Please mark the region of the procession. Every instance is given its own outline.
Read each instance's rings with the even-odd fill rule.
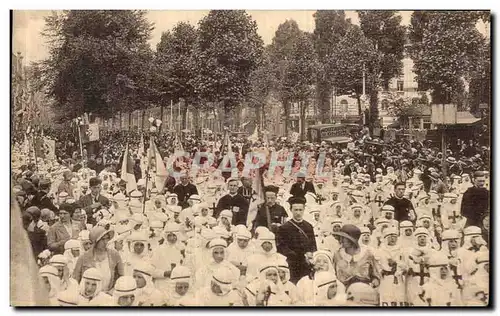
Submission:
[[[133,117],[130,113],[124,129],[121,111],[118,129],[114,119],[97,119],[86,112],[61,124],[45,125],[23,118],[12,135],[11,160],[12,216],[20,219],[19,235],[27,236],[31,262],[11,264],[32,264],[36,277],[28,281],[44,296],[44,306],[71,307],[254,307],[258,306],[281,307],[421,307],[490,306],[490,151],[488,118],[471,115],[472,110],[437,102],[428,105],[432,127],[422,128],[424,119],[398,114],[400,125],[408,124],[409,128],[373,124],[373,117],[360,112],[354,124],[339,117],[327,123],[306,124],[300,117],[297,132],[287,125],[284,132],[278,132],[279,118],[272,118],[266,126],[264,106],[253,123],[230,122],[238,115],[207,128],[208,116],[195,121],[192,107],[185,106],[188,119],[181,120],[181,103],[175,123],[176,108],[171,101],[160,113]],[[362,95],[366,96],[364,63],[362,73]],[[446,114],[438,116],[438,111],[453,114],[454,122]],[[367,112],[374,112],[366,97]],[[302,109],[307,103],[298,102],[299,113]]]

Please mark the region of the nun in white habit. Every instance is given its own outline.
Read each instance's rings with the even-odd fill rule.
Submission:
[[[233,286],[237,282],[240,275],[240,270],[227,260],[227,243],[223,239],[217,238],[210,241],[209,248],[211,252],[211,261],[197,262],[198,266],[195,276],[195,280],[196,288],[199,289],[210,285],[214,272],[222,267],[232,272],[235,276]]]

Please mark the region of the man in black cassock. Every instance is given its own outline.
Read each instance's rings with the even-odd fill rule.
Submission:
[[[276,203],[277,195],[279,191],[279,188],[275,186],[266,186],[264,189],[266,197],[266,203],[259,205],[257,214],[253,224],[253,231],[260,226],[264,226],[276,234],[280,226],[284,224],[287,219],[288,215],[285,209],[280,205]],[[269,213],[269,221],[267,215]]]
[[[483,227],[483,220],[485,216],[489,214],[489,191],[484,187],[485,183],[485,176],[483,172],[478,171],[474,173],[474,186],[467,189],[464,194],[462,199],[461,206],[461,215],[468,219],[464,227],[472,226]]]
[[[178,205],[182,207],[183,209],[189,207],[188,200],[191,195],[198,195],[198,191],[196,186],[194,184],[190,183],[189,178],[187,174],[183,173],[180,178],[181,183],[175,186],[172,193],[176,193],[178,197]]]
[[[311,266],[307,259],[312,258],[312,253],[317,250],[316,241],[312,225],[303,219],[306,200],[301,197],[291,197],[289,201],[293,218],[280,227],[276,236],[277,247],[277,251],[286,257],[289,265],[290,273],[290,281],[295,284],[303,277],[310,274]]]
[[[251,178],[247,177],[242,177],[241,179],[242,185],[243,186],[239,187],[237,193],[241,195],[250,203],[251,200],[254,193],[255,193],[252,187],[252,182]]]
[[[230,178],[227,183],[229,191],[230,193],[220,198],[214,211],[213,217],[218,218],[221,211],[226,209],[233,212],[232,225],[237,225],[241,224],[246,226],[247,218],[248,214],[249,202],[241,195],[237,193],[238,189],[238,179]]]

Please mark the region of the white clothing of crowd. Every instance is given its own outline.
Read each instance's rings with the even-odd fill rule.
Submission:
[[[315,271],[313,276],[305,276],[296,284],[289,282],[290,272],[286,258],[277,252],[275,235],[263,226],[251,232],[252,222],[256,212],[255,204],[251,205],[246,225],[231,226],[232,211],[223,211],[219,218],[212,217],[213,207],[226,190],[222,177],[216,170],[204,181],[193,179],[200,195],[190,197],[188,209],[177,206],[177,196],[172,193],[162,195],[153,187],[142,213],[142,194],[136,192],[128,197],[112,191],[117,183],[116,175],[105,172],[98,174],[85,168],[74,174],[74,200],[88,192],[88,179],[96,175],[103,181],[101,194],[112,201],[111,209],[95,212],[97,226],[105,227],[112,237],[107,246],[119,253],[125,271],[111,287],[107,286],[112,276],[103,274],[104,269],[92,267],[85,270],[79,284],[72,276],[77,261],[89,248],[89,232],[96,228],[87,224],[88,231],[82,231],[79,238],[66,241],[64,255],[51,255],[48,250],[39,255],[40,278],[46,287],[52,306],[297,306],[340,306],[363,305],[398,306],[483,306],[488,304],[489,286],[489,251],[478,227],[464,227],[466,219],[460,216],[460,203],[465,187],[471,186],[467,175],[452,193],[441,196],[435,192],[425,193],[416,169],[415,177],[407,181],[405,196],[415,205],[416,225],[409,221],[394,221],[394,208],[381,205],[379,199],[386,200],[392,195],[394,177],[391,171],[385,176],[379,173],[374,184],[367,175],[354,173],[350,176],[340,176],[340,170],[334,170],[328,179],[312,179],[317,194],[306,193],[305,219],[314,226],[317,248],[311,262]],[[346,224],[354,224],[361,229],[360,248],[373,254],[380,277],[378,285],[353,284],[348,288],[338,280],[334,256],[342,246],[333,234]],[[65,169],[53,163],[49,166],[57,172],[44,173],[48,166],[39,165],[40,176],[50,176],[53,188],[57,188]],[[288,201],[291,183],[283,183],[276,201],[290,213]],[[71,202],[64,195],[55,203]],[[433,211],[439,207],[441,213],[439,217]],[[370,222],[374,222],[374,230],[369,229]],[[265,183],[272,183],[273,179],[264,179]],[[369,298],[373,290],[375,301]]]

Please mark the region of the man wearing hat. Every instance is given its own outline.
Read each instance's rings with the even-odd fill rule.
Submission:
[[[474,226],[483,227],[482,222],[483,218],[489,213],[489,191],[484,187],[485,181],[484,173],[479,171],[474,173],[474,186],[467,189],[464,194],[462,199],[461,208],[461,215],[467,218],[466,227],[470,226]]]
[[[73,177],[73,173],[69,170],[66,170],[63,174],[63,181],[59,184],[57,192],[59,194],[62,192],[66,192],[70,197],[74,197],[73,195],[74,187],[70,182]]]
[[[286,211],[283,206],[276,203],[279,188],[275,186],[267,186],[264,188],[265,194],[265,198],[266,202],[259,206],[257,214],[253,224],[253,231],[260,226],[264,226],[268,228],[271,232],[276,233],[279,227],[284,224],[288,216]]]
[[[109,208],[110,206],[110,201],[105,197],[100,194],[101,190],[101,185],[102,181],[98,178],[94,177],[89,179],[90,194],[85,195],[80,198],[80,204],[87,214],[88,223],[93,225],[97,224],[95,218],[92,216],[94,211],[98,210],[102,207]]]
[[[312,253],[317,250],[316,239],[314,234],[314,230],[312,225],[303,219],[306,200],[302,197],[291,197],[288,201],[291,207],[292,218],[284,224],[278,228],[276,239],[278,252],[285,256],[289,265],[290,271],[290,282],[296,284],[298,280],[310,273],[311,266],[307,259],[312,259]]]
[[[57,214],[58,212],[58,208],[57,208],[49,197],[48,194],[51,188],[51,183],[49,179],[43,178],[45,179],[40,180],[39,185],[39,190],[35,195],[33,199],[29,205],[30,206],[32,205],[37,206],[41,209],[45,208],[49,209],[53,211]]]
[[[306,176],[303,172],[298,172],[296,177],[297,177],[296,183],[293,184],[290,190],[290,194],[294,197],[305,197],[306,193],[309,192],[316,194],[314,186],[312,183],[305,180]]]

